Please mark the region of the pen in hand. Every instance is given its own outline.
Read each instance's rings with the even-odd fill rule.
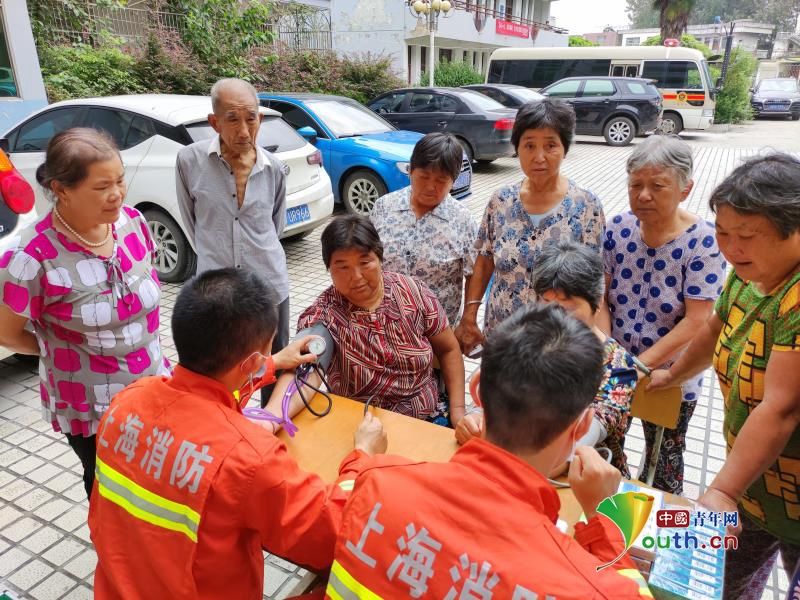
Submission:
[[[375,396],[370,396],[366,402],[364,408],[364,415],[366,415],[368,411],[370,405],[374,397]]]

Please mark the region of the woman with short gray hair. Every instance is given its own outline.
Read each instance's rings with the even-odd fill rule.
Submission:
[[[716,214],[716,231],[721,251],[734,267],[712,314],[699,328],[685,353],[668,371],[654,371],[651,388],[679,384],[711,365],[717,374],[724,399],[724,421],[722,427],[728,450],[724,465],[698,502],[713,511],[738,512],[739,540],[738,551],[726,551],[724,599],[760,599],[779,553],[790,580],[800,569],[800,523],[797,494],[800,477],[800,160],[785,153],[756,157],[736,168],[714,191],[709,203]]]
[[[610,314],[607,330],[622,346],[650,368],[669,366],[681,353],[697,330],[712,312],[714,302],[721,292],[725,269],[725,262],[717,246],[713,225],[680,207],[692,190],[693,153],[687,143],[674,136],[652,136],[636,146],[627,163],[630,211],[613,217],[607,223],[604,247],[604,258],[606,277],[606,299]],[[702,385],[702,377],[697,376],[683,384],[683,401],[677,428],[665,432],[654,480],[655,487],[677,494],[683,494],[683,481],[685,437]],[[653,451],[656,427],[644,422],[647,463]]]
[[[630,477],[624,448],[625,436],[630,420],[630,408],[637,377],[634,361],[630,354],[597,326],[596,319],[603,302],[604,274],[602,257],[592,248],[572,242],[563,242],[546,246],[542,251],[532,274],[534,292],[545,302],[558,304],[573,316],[588,326],[603,343],[604,359],[604,374],[592,404],[595,413],[589,430],[576,444],[608,449],[611,462],[626,478]],[[463,418],[466,422],[456,427],[456,439],[463,444],[477,432],[482,431],[482,418],[472,410]],[[565,462],[548,475],[552,477],[560,475],[566,466]]]

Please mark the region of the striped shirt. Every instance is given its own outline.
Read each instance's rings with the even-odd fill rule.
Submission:
[[[297,327],[298,331],[320,322],[328,328],[337,348],[327,374],[328,381],[334,393],[365,402],[372,396],[374,405],[406,415],[424,419],[434,412],[438,398],[438,387],[432,369],[433,352],[429,339],[447,329],[448,323],[444,309],[433,293],[423,284],[405,275],[389,272],[383,272],[384,298],[375,311],[368,311],[352,304],[332,286],[322,293],[313,304],[300,315]]]

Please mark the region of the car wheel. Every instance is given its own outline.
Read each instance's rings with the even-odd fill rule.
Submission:
[[[191,275],[196,265],[196,255],[189,244],[182,230],[170,216],[158,209],[148,209],[143,211],[153,240],[156,248],[156,255],[154,261],[154,266],[161,281],[168,283],[178,283],[183,281]]]
[[[626,146],[632,141],[636,133],[636,128],[632,120],[626,117],[617,116],[610,119],[604,128],[603,135],[608,145],[615,146]]]
[[[471,165],[474,161],[474,153],[469,143],[465,139],[461,138],[456,138],[462,146],[465,153],[470,164]]]
[[[792,114],[791,116],[791,120],[796,121],[800,120],[800,113],[796,113],[798,114]]]
[[[476,162],[480,165],[488,165],[494,162],[497,159],[481,159]]]
[[[364,169],[353,172],[348,176],[344,184],[342,196],[344,205],[348,212],[365,216],[369,216],[378,198],[387,193],[387,188],[383,181],[374,172]]]
[[[660,129],[660,133],[667,135],[671,134],[676,135],[680,133],[683,129],[683,124],[682,119],[677,113],[665,113],[662,118]]]

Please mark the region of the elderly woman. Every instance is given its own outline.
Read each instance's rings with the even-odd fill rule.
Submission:
[[[477,236],[477,225],[467,208],[452,198],[449,193],[461,170],[463,150],[456,138],[449,134],[432,133],[425,136],[415,145],[410,161],[410,186],[384,196],[376,202],[371,218],[384,246],[384,269],[414,277],[430,288],[445,309],[449,322],[453,327],[459,321],[464,283],[470,280],[475,258],[474,242]]]
[[[532,284],[532,272],[539,255],[545,245],[561,241],[575,241],[599,250],[603,235],[604,221],[602,206],[595,195],[561,174],[560,167],[574,137],[575,114],[571,106],[558,101],[545,99],[524,105],[517,114],[511,139],[517,153],[524,178],[519,182],[496,191],[488,202],[479,231],[477,245],[478,255],[466,295],[465,308],[456,335],[465,354],[469,354],[482,341],[485,334],[519,308],[537,300]],[[484,332],[477,326],[477,312],[490,279],[495,274],[485,315]]]
[[[37,171],[37,179],[54,201],[53,210],[26,232],[0,259],[0,344],[16,352],[40,356],[40,388],[44,418],[63,434],[82,462],[87,496],[91,491],[95,468],[95,441],[98,424],[112,397],[128,384],[144,376],[168,373],[159,340],[159,283],[151,262],[154,246],[145,220],[137,210],[123,205],[126,193],[124,170],[118,151],[110,137],[93,129],[69,129],[51,138],[44,162]],[[34,334],[25,328],[30,321]]]
[[[335,217],[325,229],[321,238],[323,259],[333,283],[298,319],[298,331],[319,324],[325,325],[337,347],[326,375],[333,393],[365,402],[371,399],[375,406],[440,424],[447,424],[446,408],[440,405],[437,382],[433,372],[433,358],[438,358],[450,402],[450,420],[457,425],[464,413],[464,365],[461,353],[441,304],[425,285],[408,276],[382,270],[383,246],[376,230],[368,219],[354,215]],[[278,394],[285,388],[286,374],[275,388]]]
[[[677,137],[652,136],[635,147],[627,162],[630,211],[613,217],[607,223],[604,250],[606,278],[606,295],[611,321],[602,327],[627,350],[652,369],[671,364],[681,353],[695,332],[708,317],[720,292],[725,270],[725,262],[716,244],[713,226],[680,207],[691,191],[693,161],[690,147]],[[678,426],[673,430],[666,429],[654,479],[654,486],[677,495],[683,492],[685,436],[702,386],[702,379],[699,375],[683,385],[683,399]],[[653,451],[656,427],[644,423],[647,461]]]
[[[734,170],[713,193],[709,204],[716,213],[716,233],[721,250],[733,267],[713,313],[697,330],[686,352],[666,371],[655,371],[651,387],[664,387],[690,380],[712,363],[724,397],[724,433],[729,448],[726,462],[698,502],[716,511],[739,511],[741,531],[738,550],[726,552],[725,597],[732,599],[760,599],[778,552],[790,576],[800,558],[800,503],[797,498],[800,474],[800,290],[800,161],[788,155],[776,154],[752,159]]]
[[[573,316],[587,325],[604,344],[604,359],[605,373],[593,401],[594,417],[590,431],[576,444],[607,448],[611,454],[611,463],[628,479],[630,475],[624,450],[625,435],[629,425],[631,401],[637,380],[637,374],[633,360],[630,354],[598,328],[596,320],[603,298],[604,276],[602,259],[598,253],[588,247],[572,242],[564,242],[544,247],[533,271],[533,289],[543,301],[558,304]],[[479,423],[480,416],[471,411],[457,431],[457,440],[462,443],[482,428]],[[550,475],[555,476],[563,471],[564,465]]]

